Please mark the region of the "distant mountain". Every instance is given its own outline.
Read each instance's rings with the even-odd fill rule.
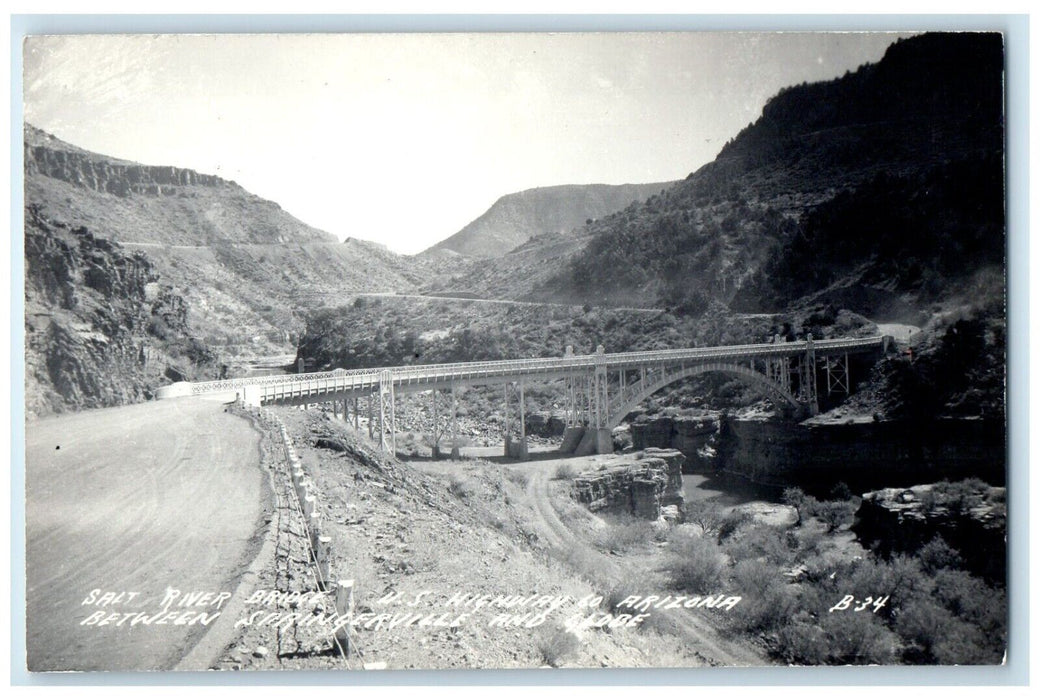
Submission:
[[[769,101],[759,119],[735,136],[713,161],[665,191],[592,222],[568,237],[544,236],[476,270],[455,285],[493,296],[612,305],[663,305],[699,314],[714,302],[744,311],[776,311],[803,298],[835,304],[873,316],[897,316],[959,294],[969,295],[979,273],[1002,279],[1004,244],[1003,180],[1003,44],[999,33],[925,34],[894,43],[879,63],[866,65],[835,80],[786,88]]]
[[[331,235],[302,223],[277,206],[222,178],[175,167],[146,166],[85,151],[26,124],[25,143],[27,358],[40,389],[36,394],[41,412],[124,402],[145,398],[152,387],[173,377],[215,377],[226,364],[233,373],[241,371],[240,362],[256,356],[292,354],[304,311],[315,306],[343,303],[345,296],[358,291],[412,291],[418,282],[408,260],[372,243],[351,239],[341,244]],[[157,292],[179,311],[161,323],[150,322]],[[133,362],[107,365],[106,348],[116,347]],[[132,269],[131,283],[117,279]],[[147,372],[136,358],[150,358]]]
[[[420,254],[426,256],[446,250],[472,257],[499,257],[536,236],[547,233],[566,233],[587,223],[588,219],[595,219],[622,209],[636,200],[642,200],[673,184],[668,182],[636,185],[566,185],[536,188],[502,196],[486,212],[455,234]]]

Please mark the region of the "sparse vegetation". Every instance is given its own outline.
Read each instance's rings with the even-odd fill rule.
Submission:
[[[578,470],[574,465],[565,463],[558,466],[555,471],[553,478],[557,480],[567,480],[572,479],[578,474]]]
[[[687,531],[676,530],[668,541],[668,552],[669,558],[667,567],[672,585],[676,589],[695,594],[702,595],[713,593],[721,581],[726,562],[726,558],[723,552],[711,538],[692,535]]]
[[[573,633],[558,625],[547,625],[540,629],[536,637],[536,647],[544,663],[554,667],[558,666],[579,649],[579,640]]]
[[[596,546],[609,553],[623,553],[646,546],[654,540],[656,536],[654,528],[650,522],[630,516],[614,516],[605,528],[597,532],[594,538]]]
[[[476,486],[472,480],[465,476],[453,474],[449,477],[448,491],[457,498],[464,501],[468,500],[476,493]]]
[[[897,555],[885,560],[869,552],[861,558],[842,557],[826,537],[835,530],[830,513],[840,513],[839,523],[858,499],[819,501],[794,488],[784,493],[785,501],[800,508],[806,520],[790,529],[739,519],[714,539],[677,533],[670,544],[667,571],[672,582],[683,590],[697,593],[723,586],[739,592],[744,600],[729,614],[719,617],[719,623],[735,634],[751,635],[762,641],[779,660],[797,665],[910,663],[914,664],[999,663],[1006,639],[1006,597],[1000,589],[961,569],[961,555],[938,537],[913,557]],[[885,601],[879,608],[831,609],[850,593],[858,600]],[[977,492],[977,486],[943,485],[937,491],[953,499]],[[786,574],[798,570],[800,574],[793,579]]]

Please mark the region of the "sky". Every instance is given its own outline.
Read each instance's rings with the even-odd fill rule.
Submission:
[[[172,165],[218,175],[278,204],[304,222],[338,236],[375,240],[400,253],[417,253],[463,228],[503,195],[535,187],[565,184],[656,182],[681,179],[715,157],[724,144],[758,116],[769,97],[785,86],[837,77],[881,56],[898,35],[879,33],[689,33],[447,34],[98,35],[29,37],[24,44],[24,110],[26,121],[84,149],[152,165]]]

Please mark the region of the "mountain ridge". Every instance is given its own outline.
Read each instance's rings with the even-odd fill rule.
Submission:
[[[472,257],[498,257],[521,245],[534,236],[546,233],[566,233],[585,224],[590,219],[598,218],[618,210],[635,200],[643,199],[674,183],[659,183],[610,185],[598,183],[582,185],[570,184],[531,188],[499,197],[491,207],[456,233],[423,251],[419,256],[428,256],[441,251],[449,251]]]
[[[998,263],[1003,246],[1002,90],[1003,44],[996,33],[923,35],[895,42],[882,59],[836,79],[785,88],[767,102],[760,117],[726,143],[718,157],[662,193],[591,222],[569,236],[546,236],[471,271],[469,286],[475,293],[528,300],[669,307],[697,314],[714,302],[751,312],[770,311],[836,284],[863,287],[862,299],[845,293],[841,301],[852,310],[870,315],[880,307],[865,298],[881,295],[894,304],[902,296],[921,307],[936,299],[933,290],[949,280],[949,294],[968,283],[950,262],[958,254],[971,254],[987,264]],[[870,213],[873,224],[886,234],[854,245],[865,256],[858,272],[842,254],[842,231],[835,222],[855,222],[848,212]],[[816,270],[811,290],[798,283],[810,258]],[[813,256],[809,238],[828,256]],[[895,194],[891,207],[883,198]]]

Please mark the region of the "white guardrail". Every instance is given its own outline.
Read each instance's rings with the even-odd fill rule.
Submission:
[[[809,341],[788,342],[726,346],[541,358],[374,368],[237,378],[195,383],[181,382],[159,390],[158,398],[231,392],[247,386],[260,388],[265,400],[276,400],[321,393],[374,390],[380,384],[380,375],[388,372],[395,386],[490,378],[521,374],[533,375],[579,373],[601,365],[610,368],[646,366],[686,361],[740,360],[798,355],[808,349]],[[885,345],[885,335],[867,338],[848,338],[811,341],[815,352],[821,354],[872,350]]]

